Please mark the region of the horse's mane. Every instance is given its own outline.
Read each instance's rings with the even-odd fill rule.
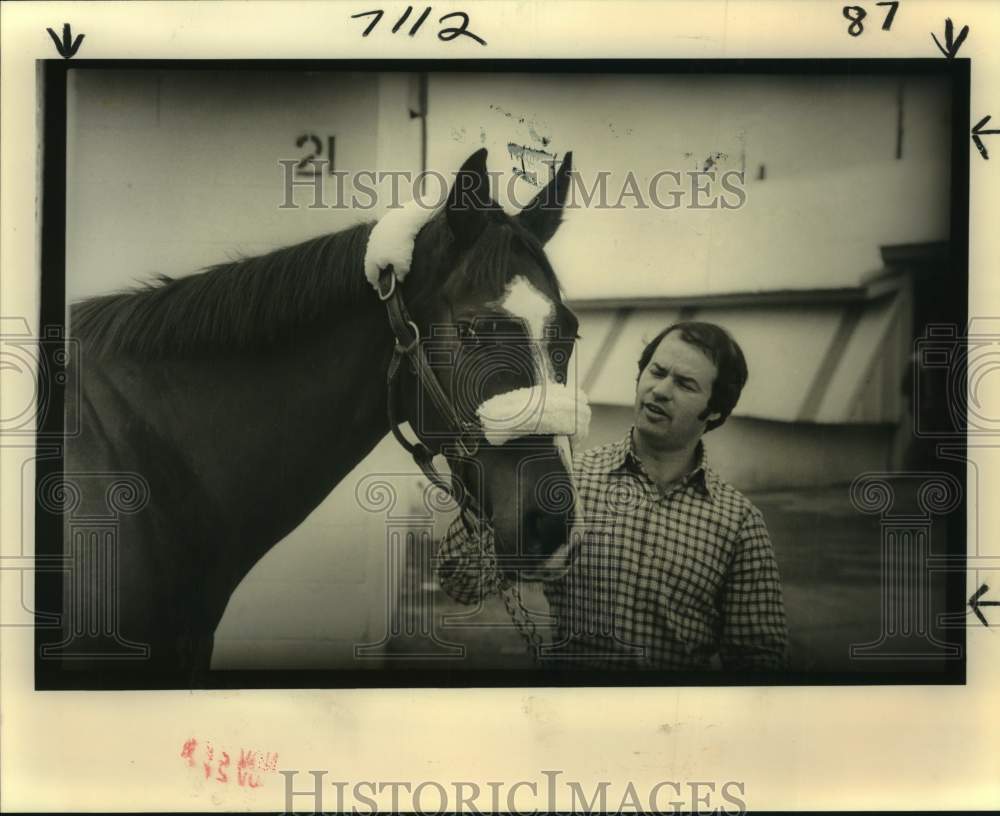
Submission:
[[[377,302],[362,270],[371,222],[255,257],[244,258],[206,268],[201,273],[176,279],[161,275],[141,288],[96,297],[72,305],[70,332],[96,354],[123,353],[134,359],[159,359],[211,352],[220,353],[265,349],[323,321],[328,321],[361,304]],[[540,266],[543,275],[558,293],[557,279],[538,241],[516,220],[497,208],[489,213],[488,226],[454,273],[459,287],[468,286],[495,297],[502,293],[510,277],[517,246]],[[414,307],[434,288],[426,285],[446,263],[444,254],[453,241],[445,218],[439,216],[425,225],[428,251],[411,273],[418,284],[412,294]]]
[[[259,256],[234,260],[208,267],[199,274],[174,279],[162,274],[143,287],[88,299],[71,306],[71,333],[96,353],[127,353],[131,358],[142,359],[180,356],[209,348],[222,352],[266,347],[287,337],[291,332],[340,312],[373,292],[363,275],[363,260],[371,223],[358,225]]]

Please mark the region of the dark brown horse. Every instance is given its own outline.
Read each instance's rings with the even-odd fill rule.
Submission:
[[[80,390],[81,435],[67,440],[64,481],[55,491],[76,519],[106,512],[110,488],[87,493],[90,478],[104,473],[119,492],[116,537],[110,550],[68,531],[66,545],[75,566],[64,579],[64,630],[47,644],[47,655],[77,668],[142,670],[198,685],[209,667],[215,630],[233,592],[259,558],[300,523],[389,431],[387,372],[396,342],[381,298],[365,278],[365,259],[373,224],[363,224],[258,257],[222,264],[186,278],[163,279],[143,290],[94,298],[72,307],[70,330],[80,347],[80,367],[69,371],[68,393]],[[570,171],[569,157],[532,204],[515,217],[507,216],[490,196],[484,149],[463,164],[448,200],[420,229],[412,245],[412,265],[399,289],[442,390],[464,422],[466,454],[451,446],[457,434],[404,358],[393,410],[435,454],[443,450],[483,516],[493,523],[504,569],[537,578],[564,565],[572,503],[547,507],[538,486],[569,479],[564,446],[544,421],[533,430],[514,416],[509,442],[496,435],[508,417],[489,416],[482,405],[504,406],[508,394],[538,395],[540,386],[563,383],[578,321],[561,299],[556,277],[542,249],[559,224]],[[104,583],[80,578],[87,571],[104,570],[114,579]]]

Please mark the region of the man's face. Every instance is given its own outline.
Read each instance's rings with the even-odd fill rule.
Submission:
[[[662,339],[645,369],[641,372],[637,385],[635,408],[635,428],[652,447],[669,450],[682,450],[698,439],[704,431],[707,420],[720,416],[714,413],[700,419],[708,405],[717,371],[716,366],[701,349],[684,341],[679,331],[674,331]]]

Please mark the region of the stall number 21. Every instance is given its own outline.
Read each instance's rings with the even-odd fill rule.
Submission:
[[[323,159],[324,142],[318,135],[311,133],[299,135],[295,142],[297,147],[304,148],[307,144],[312,146],[312,151],[300,159],[295,168],[296,174],[308,176],[321,174],[324,163],[327,167],[330,175],[335,174],[334,168],[335,148],[335,135],[330,135],[326,137],[327,157]]]

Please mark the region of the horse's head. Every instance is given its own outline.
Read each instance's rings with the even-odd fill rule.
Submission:
[[[509,576],[516,571],[529,580],[558,575],[569,563],[569,531],[574,511],[570,437],[586,430],[590,408],[567,388],[568,366],[579,322],[562,300],[558,282],[542,248],[559,226],[572,160],[568,153],[551,182],[517,216],[509,216],[491,199],[484,148],[469,158],[458,173],[446,205],[420,229],[413,244],[411,271],[402,287],[435,379],[455,412],[450,418],[412,371],[400,410],[429,449],[444,454],[461,487],[477,500],[479,513],[493,526],[499,567]]]

